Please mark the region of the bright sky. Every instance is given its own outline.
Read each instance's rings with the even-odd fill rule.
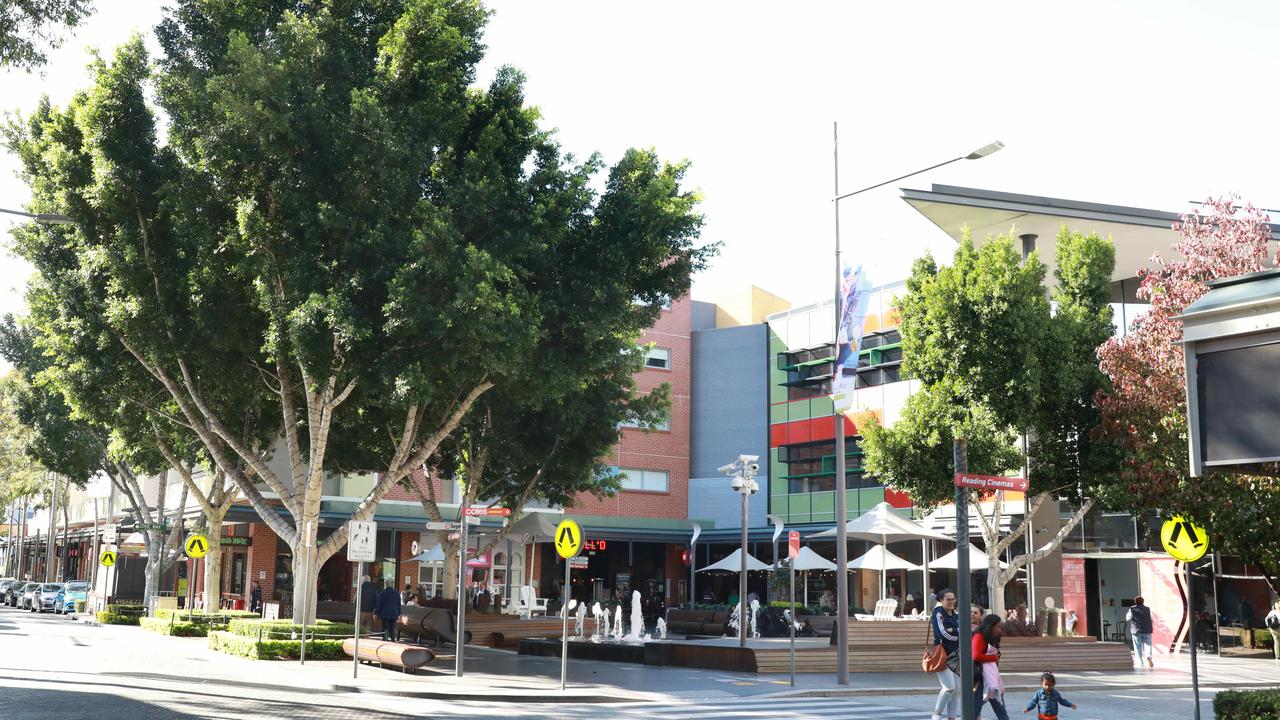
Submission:
[[[1178,211],[1207,195],[1235,191],[1261,207],[1280,208],[1271,159],[1280,156],[1280,137],[1268,109],[1280,68],[1280,3],[1177,0],[1048,4],[1020,2],[807,3],[559,0],[490,0],[489,54],[480,75],[486,82],[499,64],[512,64],[528,74],[528,94],[569,150],[581,156],[596,149],[612,162],[629,146],[654,146],[666,157],[693,161],[688,180],[704,194],[705,240],[724,243],[712,268],[695,279],[694,297],[710,299],[717,290],[753,283],[800,304],[828,297],[832,265],[832,120],[840,121],[842,189],[860,188],[967,152],[997,138],[1008,148],[987,160],[958,163],[902,183],[915,188],[940,183]],[[953,242],[899,199],[896,187],[887,187],[841,204],[845,249],[870,268],[876,284],[901,279],[914,258],[928,250],[949,257]],[[55,55],[43,75],[0,74],[0,106],[28,111],[45,91],[62,103],[85,82],[86,47],[113,48],[136,29],[148,34],[164,4],[150,0],[98,0],[99,13]],[[4,258],[0,313],[20,310],[24,265]],[[26,190],[13,176],[15,161],[0,150],[0,207],[20,207]]]

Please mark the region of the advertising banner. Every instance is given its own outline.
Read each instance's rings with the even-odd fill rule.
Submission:
[[[871,286],[863,268],[860,264],[856,267],[845,266],[842,271],[841,302],[836,341],[836,356],[833,369],[832,388],[832,398],[837,412],[846,413],[853,409],[856,375],[865,322],[869,305]]]

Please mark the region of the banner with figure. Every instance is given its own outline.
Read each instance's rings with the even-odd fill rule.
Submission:
[[[836,412],[845,413],[853,409],[854,390],[856,383],[856,374],[865,321],[868,311],[871,289],[870,283],[862,266],[851,267],[846,265],[842,270],[841,283],[841,307],[836,342],[836,358],[833,370],[832,398]]]

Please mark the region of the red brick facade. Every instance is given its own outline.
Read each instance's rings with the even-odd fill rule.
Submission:
[[[637,344],[651,344],[670,351],[670,369],[645,368],[637,376],[638,391],[645,392],[667,382],[671,387],[671,414],[667,431],[623,428],[621,441],[605,460],[610,464],[621,468],[665,471],[668,476],[667,492],[624,490],[612,498],[600,499],[588,494],[580,495],[575,501],[573,511],[589,515],[677,518],[687,518],[690,444],[691,347],[692,301],[686,297],[672,303],[651,329],[643,333]]]

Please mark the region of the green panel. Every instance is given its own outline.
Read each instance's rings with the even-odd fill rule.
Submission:
[[[787,467],[785,464],[778,462],[777,458],[778,452],[776,448],[770,450],[770,493],[775,496],[787,494],[788,484],[784,477]]]
[[[811,505],[811,511],[815,513],[834,513],[835,496],[833,492],[819,492],[808,494],[812,498]]]
[[[810,399],[811,406],[810,411],[812,417],[830,416],[834,411],[833,402],[829,396],[822,396],[824,397]]]
[[[788,412],[789,412],[787,404],[776,404],[769,407],[769,420],[770,424],[781,424],[786,423],[789,419]]]
[[[800,494],[798,495],[793,495],[789,497],[789,514],[793,517],[807,515],[810,513],[811,495]]]
[[[875,488],[862,488],[857,491],[858,495],[857,501],[860,508],[860,512],[865,512],[871,509],[876,505],[884,501],[885,495],[883,487]]]

